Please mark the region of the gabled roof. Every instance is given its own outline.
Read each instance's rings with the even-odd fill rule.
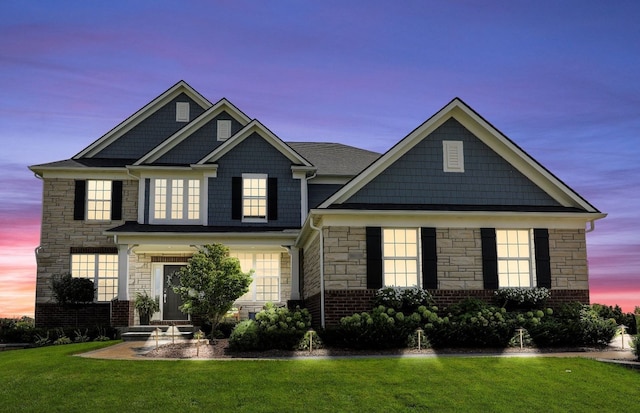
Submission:
[[[234,105],[225,98],[222,98],[198,117],[157,146],[137,161],[134,165],[140,165],[156,161],[191,135],[195,131],[199,129],[222,112],[226,111],[245,127],[250,122],[250,118]]]
[[[259,121],[254,119],[243,128],[214,150],[196,164],[203,165],[209,163],[214,163],[254,133],[257,133],[270,144],[286,157],[294,164],[304,166],[313,169],[313,165],[274,134]]]
[[[339,176],[352,177],[356,175],[381,156],[382,154],[338,143],[310,142],[286,142],[289,146],[313,164],[317,169],[317,174],[324,176]]]
[[[166,91],[129,117],[89,146],[73,157],[73,159],[77,159],[87,157],[91,157],[95,155],[153,114],[160,108],[178,96],[183,93],[187,95],[202,107],[206,109],[211,107],[213,104],[204,97],[184,81],[182,79]]]
[[[564,207],[578,208],[587,212],[600,212],[544,167],[477,113],[459,98],[455,98],[399,142],[334,194],[322,203],[318,208],[339,208],[339,204],[347,202],[350,198],[421,141],[426,138],[437,128],[449,119],[454,118],[491,149],[522,173]]]

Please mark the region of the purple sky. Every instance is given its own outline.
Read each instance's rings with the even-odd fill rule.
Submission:
[[[622,305],[627,312],[640,303],[640,13],[640,1],[601,2],[589,1],[496,2],[486,1],[427,2],[335,1],[310,2],[298,1],[137,1],[133,2],[9,1],[0,2],[0,169],[0,316],[33,314],[35,275],[34,249],[39,243],[41,184],[27,169],[28,165],[70,158],[182,78],[211,101],[226,97],[250,117],[257,118],[283,140],[332,141],[384,152],[457,95],[580,194],[609,216],[596,223],[596,231],[588,234],[592,302]]]

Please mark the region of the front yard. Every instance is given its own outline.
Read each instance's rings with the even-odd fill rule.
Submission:
[[[96,360],[70,356],[71,354],[103,347],[106,343],[85,343],[0,353],[0,411],[15,412],[49,411],[54,412],[97,411],[174,411],[293,412],[303,411],[324,412],[449,412],[454,411],[477,412],[567,412],[634,411],[638,409],[638,371],[585,359],[545,358],[457,358],[401,359],[395,358],[367,359],[259,361],[162,361],[158,360],[124,361]]]

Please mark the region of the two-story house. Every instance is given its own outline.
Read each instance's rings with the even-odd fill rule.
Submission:
[[[93,279],[97,288],[95,304],[83,312],[83,322],[127,327],[138,323],[132,300],[139,291],[160,298],[162,310],[153,317],[155,322],[186,322],[188,316],[179,311],[180,302],[166,282],[202,244],[224,243],[240,261],[244,270],[255,270],[250,290],[236,302],[245,318],[268,302],[302,304],[311,310],[316,325],[333,325],[344,315],[369,309],[374,292],[382,286],[417,286],[429,289],[439,303],[446,305],[468,296],[490,299],[497,288],[546,286],[552,290],[552,302],[589,301],[586,232],[594,228],[594,221],[605,216],[460,100],[456,98],[382,155],[338,143],[284,142],[256,119],[252,119],[224,98],[213,104],[182,80],[70,159],[30,167],[43,182],[43,209],[41,243],[37,250],[36,325],[46,326],[62,325],[72,315],[52,301],[51,278],[62,273]]]

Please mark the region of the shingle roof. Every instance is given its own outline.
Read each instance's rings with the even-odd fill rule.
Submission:
[[[374,152],[338,143],[308,142],[286,142],[290,147],[301,155],[316,167],[318,175],[355,176],[381,156],[381,154]]]

